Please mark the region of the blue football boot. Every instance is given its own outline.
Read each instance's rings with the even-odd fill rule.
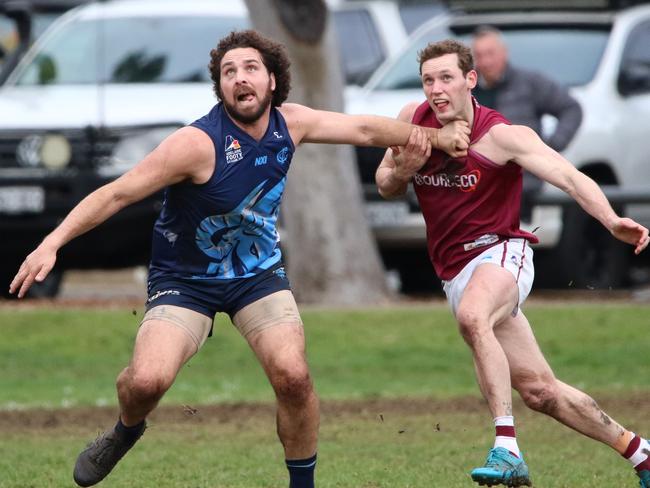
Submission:
[[[650,488],[650,470],[644,469],[645,470],[638,471],[637,474],[640,479],[639,484],[641,488]]]
[[[472,470],[471,474],[472,480],[483,486],[504,485],[509,487],[532,486],[529,476],[528,468],[522,456],[518,457],[514,455],[506,449],[501,447],[496,447],[489,451],[485,465],[482,467]],[[646,488],[650,488],[649,484]]]

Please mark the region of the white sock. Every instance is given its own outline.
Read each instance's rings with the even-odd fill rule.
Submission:
[[[632,453],[625,453],[629,454],[626,458],[635,468],[639,467],[639,469],[646,468],[645,464],[648,464],[649,455],[650,451],[650,443],[645,439],[635,435],[630,444],[636,444],[636,439],[640,440],[639,441],[638,446]],[[643,463],[645,463],[644,466],[638,467]]]
[[[502,416],[494,419],[496,434],[494,445],[494,447],[501,447],[506,449],[518,457],[520,457],[520,450],[517,443],[514,427],[514,416]]]

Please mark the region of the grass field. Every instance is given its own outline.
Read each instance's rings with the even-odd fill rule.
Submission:
[[[414,307],[356,311],[304,311],[310,364],[323,407],[317,478],[319,487],[471,487],[468,471],[482,462],[493,439],[492,422],[477,393],[469,355],[445,307]],[[0,487],[72,487],[71,471],[76,455],[86,442],[115,420],[114,378],[129,358],[140,311],[128,309],[104,310],[30,310],[7,308],[0,312]],[[271,390],[245,343],[222,317],[204,350],[188,364],[154,416],[145,437],[100,487],[167,487],[220,488],[286,487],[286,472],[275,432]],[[527,311],[542,347],[559,377],[589,392],[619,421],[640,433],[650,433],[647,402],[650,376],[648,306],[604,305],[531,306]],[[614,452],[516,404],[518,435],[537,487],[630,487],[638,485],[632,470]]]

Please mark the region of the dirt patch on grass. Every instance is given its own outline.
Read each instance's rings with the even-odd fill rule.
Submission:
[[[489,417],[484,400],[474,397],[464,397],[446,400],[415,398],[356,400],[354,401],[321,401],[322,420],[326,422],[346,417],[377,418],[448,413],[471,413],[484,412]],[[63,409],[34,409],[11,411],[0,411],[0,432],[32,432],[62,429],[88,429],[105,428],[113,424],[116,420],[118,412],[117,407],[75,407]],[[164,405],[156,409],[149,418],[150,422],[160,424],[215,423],[242,423],[256,417],[272,419],[275,415],[275,405],[271,403],[234,403],[213,405]],[[632,415],[647,407],[648,392],[642,392],[600,397],[599,404],[606,412],[611,412],[614,417]],[[515,400],[515,410],[521,412],[525,407],[519,400]]]

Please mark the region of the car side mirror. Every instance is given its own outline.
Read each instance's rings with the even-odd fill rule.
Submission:
[[[639,63],[624,65],[621,68],[617,82],[618,91],[624,96],[628,96],[641,93],[650,92],[650,64],[637,62]]]

